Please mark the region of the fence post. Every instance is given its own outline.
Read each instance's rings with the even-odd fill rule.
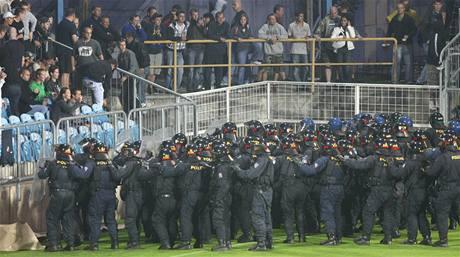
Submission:
[[[228,59],[228,76],[228,87],[231,87],[232,85],[232,43],[229,41],[227,41],[227,47],[228,53],[227,51]]]
[[[193,105],[193,128],[194,126],[193,130],[194,136],[197,136],[198,132],[198,127],[197,106],[195,105]]]
[[[397,58],[398,44],[396,40],[394,40],[393,49],[393,58],[392,75],[392,82],[394,83],[398,82],[396,81],[397,79]]]
[[[314,40],[310,41],[312,42],[311,59],[312,57],[311,67],[312,65],[311,72],[312,88],[312,92],[314,92],[315,86],[315,78],[316,66],[315,68],[316,62],[316,41]]]
[[[270,82],[267,82],[267,121],[271,122],[271,86]]]
[[[355,109],[355,114],[359,114],[360,112],[360,94],[361,96],[360,91],[361,87],[358,85],[356,85],[355,88],[355,106],[354,111]]]
[[[20,135],[20,131],[19,126],[16,130],[16,134],[17,154],[17,159],[16,168],[17,166],[16,175],[16,201],[20,201],[20,179],[21,173],[20,175],[21,156],[21,148]]]
[[[165,115],[164,108],[162,108],[161,111],[161,120],[162,136],[162,141],[165,140]]]
[[[230,122],[230,89],[231,91],[230,87],[227,87],[226,94],[226,118],[227,122]]]

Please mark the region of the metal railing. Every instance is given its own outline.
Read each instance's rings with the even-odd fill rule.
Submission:
[[[451,114],[451,110],[460,105],[460,100],[458,97],[458,90],[460,90],[460,32],[453,39],[449,41],[443,49],[440,54],[440,61],[441,65],[439,70],[440,88],[440,100],[441,102],[440,111],[446,118],[450,118]]]
[[[219,64],[189,64],[179,65],[177,62],[177,54],[178,56],[177,44],[184,42],[180,42],[168,40],[160,40],[156,41],[148,40],[143,42],[146,44],[173,44],[173,61],[172,65],[160,65],[150,66],[150,68],[157,69],[172,69],[173,79],[173,90],[177,92],[177,80],[178,68],[227,68],[228,86],[232,86],[232,69],[240,67],[310,67],[311,71],[311,82],[316,83],[316,70],[318,67],[335,66],[392,66],[392,81],[395,81],[397,76],[397,48],[398,44],[396,38],[349,38],[345,39],[337,38],[319,38],[321,39],[310,38],[305,39],[286,39],[278,40],[278,42],[289,43],[304,43],[308,45],[310,50],[310,57],[316,57],[317,49],[316,43],[328,43],[340,41],[359,42],[375,42],[380,41],[393,44],[392,55],[392,60],[384,62],[364,62],[328,63],[318,62],[315,58],[311,58],[311,62],[303,63],[260,64],[253,63],[241,64],[236,64],[232,62],[232,58],[233,50],[232,45],[240,43],[266,43],[268,40],[260,39],[244,39],[238,40],[230,39],[220,42],[213,40],[191,40],[185,41],[186,44],[208,44],[225,43],[227,50],[227,63]]]
[[[430,114],[439,107],[439,88],[435,86],[369,84],[325,83],[297,82],[278,82],[270,81],[200,92],[185,94],[197,103],[198,129],[201,134],[213,127],[216,121],[222,122],[231,121],[240,124],[252,119],[256,119],[265,122],[290,122],[295,123],[306,117],[312,118],[317,122],[327,122],[329,118],[334,117],[349,119],[358,113],[384,113],[401,112],[410,116],[417,127],[427,127]]]

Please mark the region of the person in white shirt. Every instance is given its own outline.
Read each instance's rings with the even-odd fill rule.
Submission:
[[[311,36],[311,32],[309,24],[304,21],[304,13],[299,11],[295,13],[296,20],[289,25],[288,34],[289,38],[300,39],[306,39]],[[307,42],[297,43],[292,44],[291,53],[292,63],[307,63],[308,61]],[[296,66],[293,71],[294,75],[294,79],[297,81],[306,81],[306,67]]]
[[[355,49],[353,42],[349,41],[336,41],[332,44],[334,51],[337,55],[337,63],[348,63],[351,51]],[[351,25],[348,18],[342,15],[340,25],[339,27],[335,27],[332,33],[331,38],[356,38],[357,34],[355,30]],[[339,67],[339,77],[341,82],[350,82],[350,76],[349,67],[344,65]]]

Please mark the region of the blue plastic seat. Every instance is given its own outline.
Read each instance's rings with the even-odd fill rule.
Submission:
[[[46,119],[44,114],[40,112],[37,112],[33,114],[34,120],[38,122],[39,121],[44,121],[48,119]],[[50,124],[46,124],[44,125],[46,131],[51,131],[51,129]],[[38,131],[36,132],[41,132],[41,131],[43,127],[43,126],[41,126],[37,125],[37,129]]]
[[[66,142],[66,133],[63,129],[59,129],[58,132],[58,142],[56,143],[61,144],[65,144]]]
[[[102,105],[98,104],[93,104],[92,107],[93,112],[97,114],[102,114],[97,116],[92,119],[92,122],[96,123],[100,125],[104,123],[105,122],[109,122],[109,119],[107,115],[103,115],[103,113],[105,113],[104,109],[103,109]]]
[[[31,156],[32,161],[37,161],[40,159],[40,155],[42,150],[42,140],[41,136],[37,133],[34,132],[30,134],[29,139],[30,144]]]
[[[131,120],[128,121],[128,126],[130,131],[131,139],[132,141],[136,141],[140,140],[140,135],[139,126],[135,121]]]
[[[92,114],[94,113],[91,107],[87,105],[82,105],[80,111],[81,109],[81,114],[86,115]]]
[[[103,139],[102,141],[107,147],[112,148],[114,147],[114,128],[112,124],[107,122],[102,124],[103,135]]]

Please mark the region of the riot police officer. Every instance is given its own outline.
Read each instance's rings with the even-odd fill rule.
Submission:
[[[159,162],[153,161],[150,164],[150,169],[154,171],[155,174],[152,180],[154,185],[153,190],[154,204],[155,208],[152,216],[153,226],[159,238],[161,244],[159,248],[161,250],[171,249],[172,246],[176,237],[177,226],[176,221],[177,217],[176,206],[177,203],[175,193],[176,179],[178,175],[178,171],[175,166],[177,164],[173,158],[174,154],[169,148],[164,148],[160,150],[158,157]],[[185,147],[183,150],[186,151]]]
[[[182,133],[177,133],[177,134],[173,136],[172,140],[175,145],[176,149],[177,159],[180,159],[184,157],[185,155],[185,146],[186,146],[188,141],[186,136]]]
[[[249,169],[245,170],[240,169],[236,164],[234,167],[238,177],[252,182],[253,190],[253,195],[250,215],[257,242],[257,244],[249,249],[252,251],[265,251],[268,249],[272,249],[273,243],[272,235],[271,206],[273,194],[274,168],[274,161],[267,152],[266,146],[261,142],[252,142],[251,147],[251,153],[254,159],[254,162]]]
[[[86,249],[95,251],[99,249],[98,244],[100,234],[101,220],[104,217],[107,229],[111,239],[111,249],[118,249],[118,240],[117,225],[115,217],[116,205],[116,199],[115,190],[120,181],[118,172],[114,166],[112,165],[108,155],[108,149],[103,143],[97,143],[94,147],[94,159],[89,159],[85,165],[89,173],[91,173],[89,180],[89,187],[91,195],[88,207],[88,219],[90,226],[90,244]]]
[[[281,144],[284,154],[276,158],[275,173],[276,183],[280,189],[281,197],[281,207],[284,220],[284,226],[287,237],[284,243],[290,244],[294,243],[294,227],[296,222],[298,230],[299,242],[305,242],[305,228],[304,221],[305,213],[304,211],[306,195],[306,186],[304,178],[299,172],[297,166],[294,161],[300,158],[298,151],[298,147],[293,135],[291,134],[281,140]]]
[[[67,243],[64,250],[74,251],[74,218],[76,179],[81,178],[87,178],[89,173],[76,165],[73,158],[74,153],[72,148],[68,145],[62,144],[56,147],[56,160],[45,163],[45,166],[41,167],[38,176],[41,179],[48,179],[50,198],[49,204],[46,213],[47,235],[48,241],[45,251],[54,252],[59,250],[58,246],[60,239],[60,228],[62,224],[64,239]]]
[[[338,157],[339,153],[337,148],[337,144],[331,139],[327,139],[322,146],[324,156],[319,159],[312,165],[298,163],[301,172],[307,175],[311,175],[320,174],[319,184],[321,185],[320,201],[321,217],[325,223],[328,240],[321,242],[321,245],[336,245],[340,243],[342,232],[342,203],[344,196],[344,191],[343,187],[344,179],[344,172],[342,168],[341,162]]]
[[[435,205],[437,220],[437,224],[439,235],[439,241],[435,242],[433,246],[442,247],[448,247],[448,225],[450,210],[455,206],[460,206],[460,153],[455,137],[449,133],[445,133],[440,137],[441,143],[442,155],[438,157],[432,165],[426,171],[429,176],[437,177],[438,189]]]
[[[354,160],[352,159],[345,159],[343,164],[357,171],[370,169],[369,179],[368,183],[370,188],[370,192],[363,210],[363,235],[359,238],[354,240],[357,245],[369,245],[373,226],[375,213],[381,208],[383,208],[384,216],[382,224],[385,236],[384,240],[381,241],[382,244],[391,244],[392,240],[392,235],[394,224],[395,200],[393,196],[394,178],[394,174],[398,171],[395,167],[389,152],[389,146],[385,139],[379,137],[375,142],[376,152],[375,154],[363,159]]]
[[[140,142],[134,142],[132,143],[125,143],[122,148],[120,154],[114,158],[113,163],[119,168],[120,176],[122,180],[121,197],[125,202],[125,224],[128,234],[129,240],[126,249],[135,249],[140,247],[139,238],[139,233],[140,229],[138,226],[141,216],[144,199],[143,200],[142,182],[150,178],[151,174],[147,168],[148,164],[145,163],[138,157],[140,148]]]
[[[211,178],[210,187],[210,207],[212,211],[212,219],[215,229],[218,241],[218,245],[212,248],[213,251],[225,251],[231,249],[230,237],[231,235],[231,212],[232,196],[231,192],[232,188],[233,173],[232,164],[233,160],[224,144],[216,144],[213,148],[213,154],[216,161],[216,167]]]

